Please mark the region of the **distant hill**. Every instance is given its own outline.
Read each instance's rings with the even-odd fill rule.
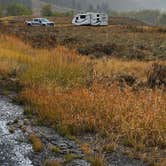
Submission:
[[[31,0],[32,2],[32,8],[34,12],[34,15],[40,15],[40,11],[43,5],[48,4],[48,3],[51,4],[53,10],[57,11],[58,12],[66,12],[75,10],[75,9],[68,7],[62,6],[58,3],[57,5],[54,1],[53,3],[54,0],[52,2],[48,0]]]
[[[58,12],[59,10],[62,11],[76,10],[83,11],[100,11],[100,12],[104,11],[108,11],[109,9],[109,4],[105,2],[102,0],[32,0],[32,4],[33,8],[37,8],[43,4],[48,3],[52,4],[53,8],[55,8]]]
[[[7,6],[11,3],[20,3],[26,5],[28,7],[32,8],[32,9],[34,13],[34,15],[40,15],[40,11],[43,5],[50,3],[52,6],[53,10],[56,10],[58,12],[67,12],[75,9],[68,7],[70,6],[65,7],[65,5],[62,5],[61,7],[61,3],[54,3],[57,1],[54,2],[54,0],[51,1],[47,0],[0,0],[0,6],[4,7],[3,8],[3,9],[7,8]]]
[[[109,24],[112,25],[120,25],[135,26],[144,26],[148,25],[144,22],[136,19],[125,17],[110,17],[109,20]]]

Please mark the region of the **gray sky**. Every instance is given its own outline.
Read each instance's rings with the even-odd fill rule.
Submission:
[[[109,2],[110,5],[112,9],[119,10],[126,10],[139,9],[146,8],[155,9],[159,9],[166,10],[166,0],[102,0],[105,1]]]

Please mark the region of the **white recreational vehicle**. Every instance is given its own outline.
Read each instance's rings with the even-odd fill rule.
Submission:
[[[103,26],[108,25],[108,15],[104,13],[96,13],[88,12],[86,13],[82,13],[75,15],[72,21],[72,24],[77,25],[86,25],[99,26]]]

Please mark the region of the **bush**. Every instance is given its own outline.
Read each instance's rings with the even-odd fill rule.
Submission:
[[[51,5],[47,4],[48,5],[44,5],[41,10],[42,17],[43,16],[45,16],[50,17],[48,16],[53,16],[53,11],[52,13]]]
[[[161,15],[159,19],[159,24],[162,25],[166,25],[166,14],[165,13]]]
[[[3,14],[3,12],[1,4],[0,7],[0,18]]]
[[[156,63],[152,65],[152,69],[149,73],[148,78],[148,85],[150,88],[161,87],[166,87],[166,66],[164,65],[156,64]]]
[[[74,14],[74,12],[72,11],[68,11],[70,12],[55,12],[54,11],[53,16],[62,17],[67,17],[75,15]]]

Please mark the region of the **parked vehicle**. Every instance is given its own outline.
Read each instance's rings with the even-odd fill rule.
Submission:
[[[52,22],[45,18],[33,18],[32,21],[28,21],[24,22],[27,24],[25,25],[32,26],[54,26],[54,22]]]
[[[77,25],[85,25],[100,26],[104,26],[108,25],[108,15],[104,13],[98,13],[89,12],[85,13],[80,13],[74,16],[73,21],[72,19],[72,24]]]

